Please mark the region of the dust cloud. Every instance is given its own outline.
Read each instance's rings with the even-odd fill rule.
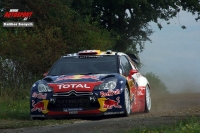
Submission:
[[[161,74],[160,79],[164,82],[167,87],[168,91],[173,94],[186,93],[200,93],[200,74],[197,73],[193,71],[194,72],[189,72],[189,70],[185,71],[181,70],[176,70],[176,71],[169,73],[171,74],[162,75]]]
[[[186,73],[181,73],[181,74],[177,71],[169,75],[160,76],[160,79],[164,82],[167,87],[167,90],[171,93],[158,93],[160,92],[154,93],[156,92],[151,91],[152,103],[152,110],[153,112],[172,111],[178,111],[186,109],[196,109],[200,108],[200,83],[199,79],[200,79],[199,75],[189,73],[189,74],[185,72]]]

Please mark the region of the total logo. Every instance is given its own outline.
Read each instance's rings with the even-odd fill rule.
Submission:
[[[58,85],[57,85],[59,89],[63,89],[72,88],[90,88],[90,87],[86,85],[88,84],[60,84]]]

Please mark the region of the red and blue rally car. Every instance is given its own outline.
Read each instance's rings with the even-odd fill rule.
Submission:
[[[110,50],[105,51],[95,50],[85,50],[77,53],[69,54],[65,55],[58,59],[43,79],[39,80],[32,85],[30,97],[30,114],[32,119],[55,117],[61,117],[79,115],[105,115],[120,114],[128,117],[130,113],[139,112],[149,112],[151,108],[150,86],[147,79],[140,74],[136,66],[138,60],[136,56],[132,54],[127,55],[127,54],[120,52],[114,52]]]

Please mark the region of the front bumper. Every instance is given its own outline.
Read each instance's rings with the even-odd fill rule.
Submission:
[[[78,116],[99,115],[123,114],[124,112],[124,102],[123,98],[124,99],[123,95],[119,89],[117,91],[120,93],[113,93],[113,95],[112,96],[111,93],[104,92],[106,93],[100,93],[100,91],[96,92],[91,95],[83,96],[72,96],[68,97],[64,96],[54,96],[53,93],[44,93],[32,92],[30,104],[30,114],[32,118],[35,117],[49,118],[50,117]]]

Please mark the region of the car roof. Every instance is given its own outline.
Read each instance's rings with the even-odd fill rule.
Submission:
[[[126,54],[122,52],[118,52],[110,50],[105,51],[97,50],[83,50],[76,53],[73,53],[67,54],[61,57],[69,57],[84,56],[92,56],[107,55],[124,55],[128,57],[134,62],[137,64],[140,63],[139,58],[134,54]]]
[[[67,54],[61,57],[66,57],[79,56],[84,55],[82,56],[86,55],[84,56],[89,55],[126,55],[126,54],[122,52],[118,52],[109,50],[105,51],[95,50],[82,50],[84,51],[80,51],[77,53],[73,53]]]

